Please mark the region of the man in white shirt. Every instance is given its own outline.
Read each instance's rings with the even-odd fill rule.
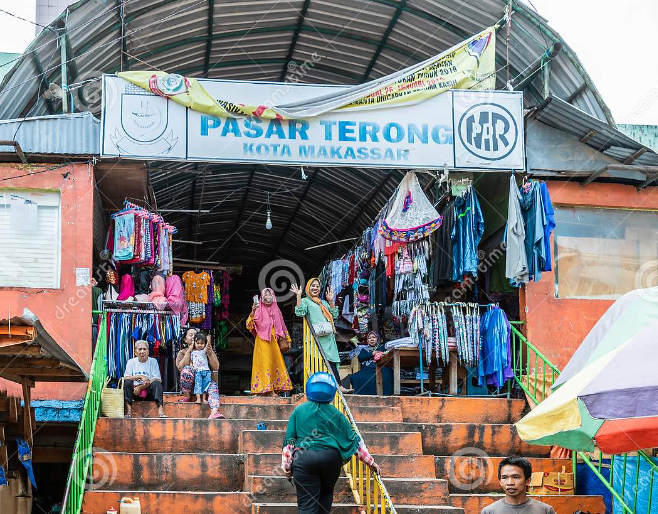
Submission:
[[[135,351],[136,357],[128,361],[125,369],[124,378],[124,396],[126,411],[125,417],[132,417],[132,404],[135,399],[155,400],[160,418],[166,417],[163,408],[163,391],[161,377],[159,367],[156,360],[148,356],[149,352],[149,345],[145,340],[140,340],[135,343]]]

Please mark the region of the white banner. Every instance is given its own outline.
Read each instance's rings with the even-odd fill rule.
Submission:
[[[524,169],[523,112],[521,92],[482,90],[452,90],[417,104],[373,110],[332,112],[308,119],[288,120],[255,118],[218,118],[189,109],[156,95],[115,76],[105,75],[103,81],[101,156],[152,159],[303,165],[327,165],[368,167],[421,168]],[[324,95],[330,89],[346,87],[283,83],[209,80],[199,79],[212,96],[234,101],[247,99],[258,105],[270,105],[283,96],[293,95],[300,100]]]

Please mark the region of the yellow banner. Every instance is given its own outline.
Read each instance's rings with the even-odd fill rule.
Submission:
[[[423,101],[451,89],[495,89],[495,27],[491,27],[463,44],[462,46],[446,55],[441,54],[420,69],[405,75],[388,85],[362,98],[339,108],[344,109],[362,107],[379,107],[398,106],[406,103]]]
[[[494,89],[496,80],[495,67],[495,26],[489,28],[441,54],[395,74],[318,98],[299,103],[276,106],[272,105],[249,105],[213,98],[197,79],[158,71],[118,72],[118,76],[146,90],[169,99],[188,108],[217,117],[234,117],[251,116],[267,119],[284,119],[307,118],[333,111],[381,108],[421,102],[451,89]]]

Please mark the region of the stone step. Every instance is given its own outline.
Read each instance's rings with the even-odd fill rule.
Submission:
[[[227,419],[277,420],[288,420],[295,406],[291,404],[252,404],[226,403],[221,405],[220,411]],[[403,422],[401,407],[353,406],[351,412],[357,422]],[[166,415],[172,418],[207,418],[211,412],[208,404],[165,402],[164,408]],[[135,402],[133,406],[133,416],[157,418],[158,412],[154,402]]]
[[[421,434],[417,432],[407,432],[383,431],[370,433],[361,431],[361,433],[369,450],[372,454],[401,455],[423,455]],[[285,434],[284,430],[268,430],[264,431],[254,430],[243,430],[240,435],[239,453],[275,453],[281,450]]]
[[[359,423],[359,431],[364,432],[420,432],[422,436],[423,449],[425,454],[436,455],[449,455],[471,449],[482,450],[485,454],[498,456],[507,455],[523,455],[527,457],[549,457],[550,447],[527,444],[520,439],[514,426],[509,424],[451,423]]]
[[[105,514],[111,506],[119,511],[119,501],[123,496],[139,497],[141,506],[141,512],[153,514],[251,514],[251,498],[247,493],[241,492],[220,493],[212,492],[150,491],[137,491],[132,489],[121,491],[86,491],[82,507],[83,514]]]
[[[93,490],[124,490],[132,488],[142,491],[164,491],[173,489],[183,491],[231,492],[243,490],[244,481],[244,471],[243,456],[236,454],[199,453],[115,453],[95,451],[92,470]]]
[[[408,477],[421,478],[437,478],[435,470],[435,464],[434,457],[429,455],[380,455],[374,454],[375,461],[381,466],[383,476],[387,478],[404,478]],[[279,476],[283,475],[280,465],[281,461],[281,453],[264,453],[258,454],[250,453],[245,456],[245,475]]]
[[[479,493],[501,493],[498,475],[498,466],[504,457],[495,457],[467,454],[458,456],[435,456],[436,472],[436,477],[448,480],[450,492],[456,494]],[[564,468],[571,470],[572,463],[570,459],[529,458],[533,471],[552,472],[560,472]]]
[[[401,505],[395,504],[395,509],[398,514],[463,514],[463,509],[449,506],[433,506]],[[297,511],[297,503],[252,503],[252,514],[290,514]],[[360,507],[355,504],[338,503],[340,504],[333,503],[331,513],[334,514],[361,514],[365,511],[363,506]]]
[[[239,432],[256,428],[256,420],[222,419],[155,418],[151,419],[131,418],[100,418],[97,423],[94,446],[110,452],[159,453],[190,453],[207,452],[209,448],[218,453],[238,453]],[[269,420],[265,422],[270,429],[284,430],[287,424],[285,420]]]
[[[513,424],[522,418],[525,408],[525,400],[519,399],[492,398],[456,397],[424,397],[411,396],[407,397],[395,397],[393,405],[401,408],[404,421],[419,423],[474,423],[497,424]]]
[[[570,496],[538,495],[532,495],[531,497],[552,506],[557,514],[572,514],[577,511],[600,513],[606,512],[605,504],[601,496],[574,495]],[[470,494],[468,495],[450,495],[452,505],[456,507],[463,508],[465,514],[480,514],[483,508],[501,499],[502,495],[484,494]]]
[[[427,505],[450,505],[447,482],[443,480],[422,478],[384,478],[384,483],[394,505],[398,504]],[[287,478],[282,476],[248,476],[244,488],[253,495],[254,501],[271,503],[278,502],[296,502],[296,495],[295,488]],[[349,480],[345,477],[340,477],[334,490],[334,503],[351,502],[354,496],[349,485]]]
[[[442,422],[508,424],[514,423],[522,417],[525,407],[525,400],[519,399],[459,397],[387,397],[356,395],[345,395],[349,407],[399,407],[402,411],[403,421],[422,423],[438,423]],[[296,395],[292,397],[228,396],[221,396],[221,405],[227,405],[239,404],[244,405],[296,405],[306,400],[304,395]],[[165,403],[175,402],[181,398],[181,394],[173,393],[165,393]]]

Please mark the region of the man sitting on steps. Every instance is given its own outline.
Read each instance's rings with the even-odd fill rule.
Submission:
[[[516,457],[512,456],[504,459],[500,462],[498,473],[501,486],[505,492],[505,498],[499,500],[483,509],[481,514],[556,514],[554,510],[551,506],[527,497],[527,489],[530,484],[532,472],[532,467],[529,461],[522,457]]]

